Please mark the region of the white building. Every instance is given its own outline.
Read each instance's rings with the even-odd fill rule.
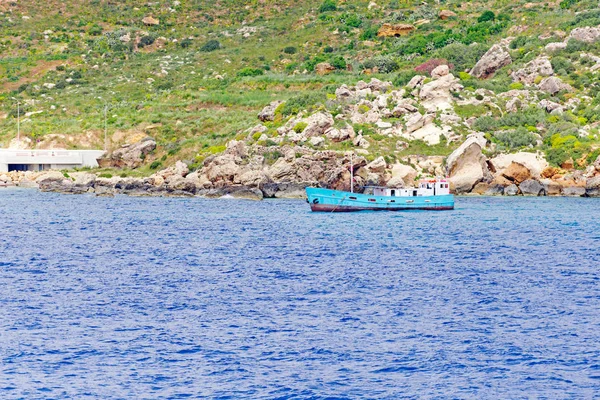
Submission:
[[[98,167],[97,159],[101,157],[105,152],[102,150],[34,150],[12,149],[0,149],[0,172],[19,171],[39,171],[53,169],[70,169],[80,167]]]

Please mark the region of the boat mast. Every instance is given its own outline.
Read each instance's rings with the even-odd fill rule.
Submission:
[[[353,152],[351,152],[350,157],[350,163],[351,181],[351,193],[353,193]]]

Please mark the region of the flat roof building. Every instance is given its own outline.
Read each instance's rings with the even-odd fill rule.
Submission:
[[[103,156],[105,152],[102,150],[34,150],[12,149],[0,149],[0,172],[21,171],[40,171],[54,169],[58,170],[85,167],[98,167],[97,159]]]

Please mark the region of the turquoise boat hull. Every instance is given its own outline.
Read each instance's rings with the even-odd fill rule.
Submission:
[[[454,198],[453,194],[428,196],[378,196],[327,189],[306,187],[307,200],[312,211],[331,212],[345,212],[369,210],[374,211],[428,210],[450,210],[454,209]]]

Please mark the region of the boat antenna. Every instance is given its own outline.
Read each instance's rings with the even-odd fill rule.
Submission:
[[[353,174],[353,152],[351,152],[350,157],[350,163],[351,181],[351,193],[353,193],[353,179],[354,181]]]

